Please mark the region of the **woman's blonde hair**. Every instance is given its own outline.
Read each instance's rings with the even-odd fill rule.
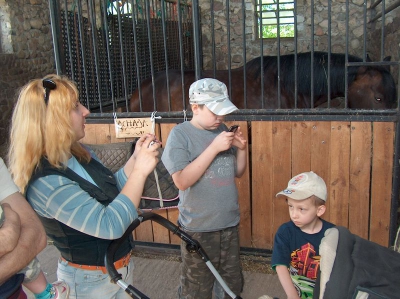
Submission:
[[[36,79],[31,81],[22,88],[13,112],[12,119],[10,137],[10,145],[8,154],[10,171],[17,185],[23,194],[26,190],[27,185],[36,167],[40,167],[40,161],[43,156],[47,158],[51,165],[58,168],[66,167],[68,159],[73,155],[80,161],[90,161],[90,154],[76,140],[75,134],[72,128],[70,113],[72,109],[74,109],[79,98],[79,94],[76,85],[66,77],[51,74],[43,78],[52,80],[56,85],[55,89],[48,90],[48,101],[46,105],[45,100],[45,89],[43,86],[43,79]]]

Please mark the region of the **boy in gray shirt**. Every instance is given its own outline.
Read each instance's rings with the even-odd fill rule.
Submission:
[[[162,157],[162,161],[172,176],[175,184],[179,190],[180,202],[178,206],[179,210],[179,224],[181,228],[199,242],[215,267],[229,287],[236,295],[242,291],[243,282],[239,256],[239,245],[238,226],[240,218],[237,189],[235,183],[235,177],[242,177],[247,165],[247,142],[243,137],[240,127],[234,132],[229,132],[223,121],[225,115],[237,110],[236,106],[230,101],[225,84],[215,79],[207,78],[194,82],[189,89],[190,102],[194,117],[189,122],[185,122],[174,127],[169,136]],[[202,259],[195,253],[188,253],[185,247],[186,243],[182,241],[181,250],[182,259],[179,292],[179,298],[211,298],[215,278]]]

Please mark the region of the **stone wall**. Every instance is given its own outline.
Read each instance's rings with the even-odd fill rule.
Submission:
[[[346,37],[346,1],[340,0],[331,2],[331,51],[337,53],[346,51],[346,41],[348,41],[350,55],[362,56],[363,52],[364,25],[364,0],[349,0],[349,31]],[[246,62],[261,55],[260,48],[260,42],[255,31],[255,16],[253,0],[246,0],[245,15],[245,34],[243,35],[243,16],[242,1],[234,0],[229,2],[230,23],[231,63],[232,69],[244,65],[243,36],[246,38]],[[227,42],[227,32],[226,1],[216,0],[214,4],[214,20],[215,48],[217,63],[217,69],[227,69],[229,61]],[[312,34],[311,1],[307,0],[297,1],[297,52],[306,52],[311,50]],[[328,30],[328,0],[314,0],[314,50],[327,51],[329,39]],[[212,52],[210,0],[199,0],[200,5],[203,53],[204,57],[203,64],[205,69],[212,69]],[[373,26],[377,28],[380,26],[379,21],[374,24],[367,24],[367,51],[375,53],[380,51],[380,40],[377,40]],[[263,44],[263,55],[278,55],[278,43],[276,39],[264,39]],[[295,52],[294,38],[285,38],[280,40],[279,49],[280,54],[290,54]],[[398,8],[386,15],[386,26],[392,26],[400,17],[400,8]],[[395,60],[399,59],[399,52],[394,49],[392,56]],[[400,33],[393,32],[393,38],[399,40]],[[385,1],[387,6],[394,1]],[[371,12],[367,9],[368,17]],[[367,1],[367,8],[371,2]],[[379,55],[374,57],[379,59]]]
[[[0,154],[4,156],[4,145],[7,141],[10,120],[12,112],[12,108],[19,88],[26,84],[29,80],[55,72],[55,68],[50,20],[49,15],[48,0],[0,0],[1,42],[0,62],[1,66],[0,71],[0,142],[3,146],[0,150]]]

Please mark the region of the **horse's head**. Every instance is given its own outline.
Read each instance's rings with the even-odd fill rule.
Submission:
[[[397,95],[395,83],[388,67],[380,66],[362,66],[357,69],[354,81],[350,82],[348,90],[349,108],[356,109],[388,109],[393,108],[396,103]],[[384,59],[384,61],[390,61],[390,56]]]

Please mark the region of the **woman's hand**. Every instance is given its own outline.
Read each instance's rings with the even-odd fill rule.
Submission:
[[[135,147],[135,149],[132,155],[135,159],[136,158],[137,154],[143,146],[145,142],[145,141],[149,141],[149,144],[152,141],[157,142],[159,143],[159,141],[157,140],[155,135],[151,134],[147,134],[145,135],[140,137],[137,141]],[[149,140],[151,140],[150,142]]]
[[[139,139],[136,145],[134,153],[135,157],[135,162],[134,169],[140,171],[147,176],[156,166],[159,160],[158,156],[159,154],[158,148],[161,146],[161,142],[157,140],[155,135],[147,134]]]

